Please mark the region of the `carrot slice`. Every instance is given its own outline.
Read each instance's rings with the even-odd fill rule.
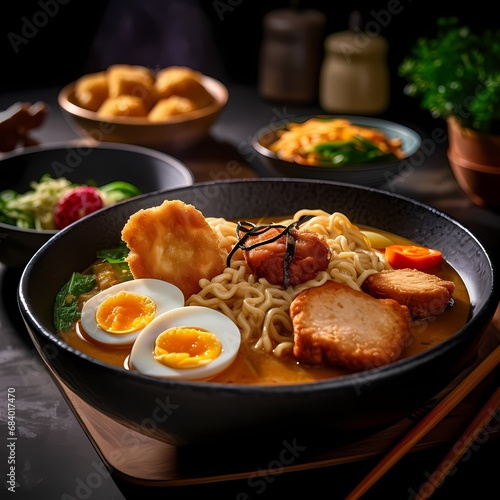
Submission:
[[[416,245],[410,245],[395,244],[385,247],[385,255],[389,263],[395,268],[399,269],[404,268],[425,269],[441,263],[442,259],[442,253],[438,250]]]

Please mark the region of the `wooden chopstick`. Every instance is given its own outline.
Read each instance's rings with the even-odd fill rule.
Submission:
[[[398,443],[352,491],[344,500],[353,500],[358,499],[365,493],[423,437],[434,427],[465,397],[500,363],[500,344],[487,357],[438,404]]]
[[[474,442],[492,419],[500,407],[500,386],[488,400],[477,415],[471,422],[452,448],[439,464],[433,473],[428,481],[422,485],[415,499],[420,500],[430,498],[434,492],[440,485],[448,474]]]

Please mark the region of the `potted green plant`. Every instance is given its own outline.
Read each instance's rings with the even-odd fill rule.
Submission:
[[[409,55],[404,58],[398,69],[400,75],[408,81],[403,92],[409,96],[419,98],[421,107],[427,110],[436,118],[443,118],[448,123],[448,158],[452,169],[461,188],[479,205],[500,206],[499,186],[500,180],[500,30],[487,29],[481,34],[475,33],[467,26],[461,24],[457,17],[438,18],[437,25],[437,34],[435,38],[419,38],[413,46]]]

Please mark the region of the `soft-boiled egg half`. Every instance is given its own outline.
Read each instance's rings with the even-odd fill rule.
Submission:
[[[163,280],[146,278],[148,279],[137,279],[117,284],[96,294],[84,303],[81,313],[81,326],[85,335],[100,343],[116,346],[128,346],[134,343],[141,331],[156,318],[166,312],[184,305],[184,297],[182,291],[174,285]]]
[[[219,311],[200,306],[184,306],[167,312],[158,317],[142,330],[132,347],[129,364],[131,368],[143,374],[155,377],[184,380],[208,380],[224,370],[233,362],[239,350],[241,339],[240,331],[232,320]]]

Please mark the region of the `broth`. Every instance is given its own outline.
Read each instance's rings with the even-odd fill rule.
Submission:
[[[292,353],[279,357],[254,349],[248,341],[242,343],[236,359],[231,366],[208,382],[240,384],[275,384],[306,383],[353,373],[341,368],[324,366],[308,366],[298,363]],[[424,320],[416,320],[412,321],[410,342],[405,347],[401,358],[407,358],[422,352],[444,341],[456,333],[468,321],[470,310],[470,299],[464,283],[459,275],[447,262],[443,261],[438,270],[433,273],[440,278],[454,282],[456,287],[453,296],[454,303],[439,316]],[[90,356],[115,366],[128,368],[128,357],[132,347],[111,347],[89,341],[81,330],[79,321],[70,330],[60,333],[61,338],[74,348]],[[397,243],[407,244],[411,242],[396,235],[358,224],[359,229],[373,231],[386,236]]]

